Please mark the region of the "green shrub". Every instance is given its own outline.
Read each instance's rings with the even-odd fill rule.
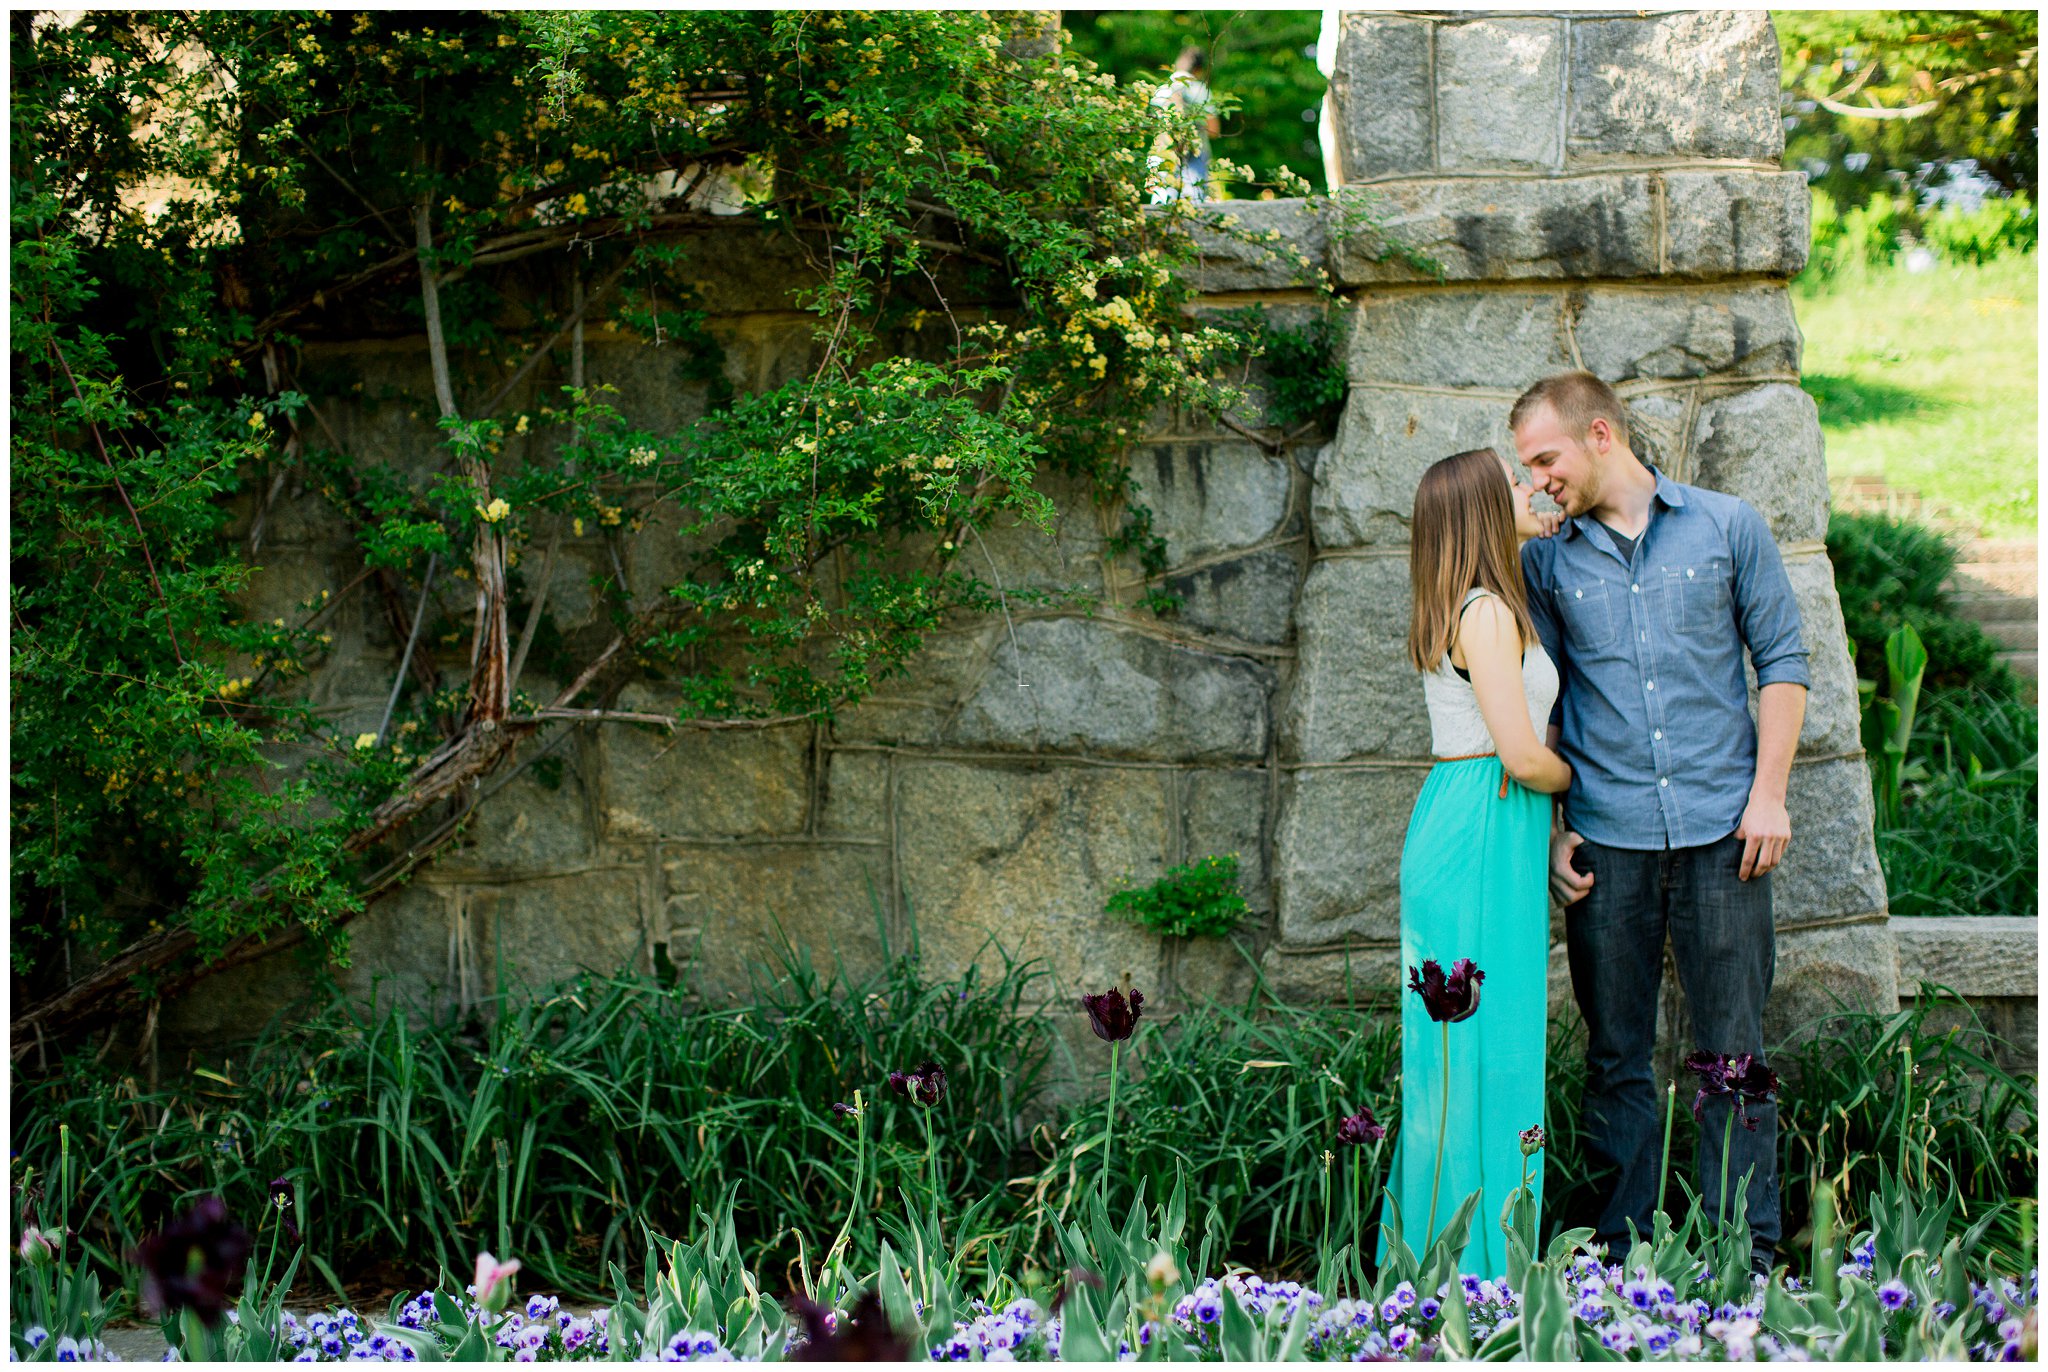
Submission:
[[[1173,868],[1152,885],[1118,891],[1108,898],[1107,910],[1163,935],[1223,937],[1235,929],[1248,908],[1238,888],[1239,864],[1236,854],[1205,857]]]
[[[1982,264],[2007,254],[2026,254],[2035,251],[2038,239],[2038,214],[2032,202],[2024,195],[1985,200],[1973,211],[1949,205],[1925,217],[1921,233],[1928,247],[1945,261],[1961,264]]]
[[[2032,254],[2038,241],[2038,212],[2026,195],[1986,199],[1974,210],[1948,204],[1932,211],[1922,211],[1909,200],[1880,195],[1861,205],[1843,212],[1825,189],[1811,191],[1810,248],[1805,277],[1818,281],[1893,266],[1907,247],[1917,241],[1946,263],[1979,265],[2004,256]]]
[[[1883,195],[1843,212],[1825,190],[1812,191],[1810,252],[1806,273],[1818,279],[1891,265],[1902,247],[1901,235],[1907,221],[1900,203]]]
[[[1960,551],[1950,536],[1919,523],[1878,514],[1835,511],[1831,517],[1826,540],[1846,629],[1853,646],[1858,676],[1876,683],[1880,694],[1889,693],[1884,656],[1886,639],[1902,625],[1913,625],[1930,658],[1925,683],[1928,690],[1974,689],[1997,699],[2013,699],[2019,696],[2019,681],[1998,658],[1998,647],[1975,623],[1956,617],[1946,584],[1960,558]]]

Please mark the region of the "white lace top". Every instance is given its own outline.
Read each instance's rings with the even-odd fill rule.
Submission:
[[[1437,671],[1422,676],[1431,726],[1433,754],[1441,758],[1497,753],[1497,746],[1486,726],[1471,683],[1458,675],[1447,651]],[[1523,657],[1523,686],[1532,726],[1539,742],[1545,737],[1551,710],[1560,689],[1558,670],[1539,641],[1528,646]],[[1493,594],[1483,588],[1472,588],[1461,603],[1460,613],[1478,597]]]

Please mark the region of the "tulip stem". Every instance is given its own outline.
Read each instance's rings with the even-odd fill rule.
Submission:
[[[1900,1048],[1902,1060],[1899,1070],[1903,1105],[1902,1109],[1897,1173],[1901,1186],[1906,1185],[1908,1142],[1911,1132],[1911,1115],[1913,1064],[1910,1041],[1902,1038]]]
[[[1730,1098],[1728,1114],[1724,1128],[1719,1191],[1717,1198],[1717,1225],[1726,1226],[1726,1189],[1732,1133],[1736,1115],[1740,1107],[1740,1096]]]
[[[1111,1041],[1111,1069],[1107,1103],[1102,1169],[1105,1204],[1108,1200],[1117,1084],[1119,1072],[1119,1059],[1120,1041]]]
[[[1362,1275],[1363,1269],[1360,1171],[1364,1163],[1360,1149],[1354,1149],[1350,1167],[1351,1193],[1351,1220],[1353,1261],[1357,1266],[1357,1271]],[[1378,1148],[1377,1142],[1374,1149],[1376,1165]]]
[[[1656,1213],[1663,1213],[1669,1174],[1669,1160],[1675,1104],[1676,1082],[1667,1085],[1667,1105],[1662,1154],[1660,1164]]]
[[[827,1283],[831,1265],[838,1260],[839,1249],[848,1241],[851,1228],[862,1206],[865,1164],[865,1107],[859,1091],[855,1095],[856,1151],[856,1168],[853,1181],[851,1203],[848,1214],[839,1233],[826,1251],[819,1270],[818,1286],[826,1292],[826,1304],[832,1304],[836,1294]]]
[[[926,1158],[925,1177],[935,1223],[939,1212],[939,1194],[934,1137],[931,1121],[931,1107],[925,1107],[920,1113],[926,1140]]]
[[[1448,1053],[1448,1020],[1439,1021],[1442,1050],[1443,1071],[1439,1084],[1441,1098],[1437,1153],[1432,1186],[1430,1214],[1425,1233],[1424,1253],[1428,1252],[1428,1245],[1434,1240],[1438,1197],[1442,1168],[1446,1150],[1448,1110],[1448,1091],[1450,1067]]]

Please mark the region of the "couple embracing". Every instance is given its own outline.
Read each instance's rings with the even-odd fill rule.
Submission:
[[[1411,1225],[1428,1213],[1448,1217],[1469,1192],[1481,1192],[1461,1270],[1497,1279],[1506,1267],[1499,1215],[1525,1173],[1521,1133],[1544,1119],[1550,899],[1564,905],[1570,976],[1588,1034],[1582,1130],[1588,1160],[1613,1171],[1604,1186],[1595,1235],[1619,1261],[1634,1229],[1647,1236],[1658,1191],[1664,1109],[1650,1068],[1667,934],[1693,1023],[1696,1050],[1763,1058],[1762,1015],[1775,964],[1770,878],[1791,837],[1785,790],[1810,682],[1798,614],[1778,550],[1763,519],[1741,499],[1673,481],[1633,453],[1625,411],[1613,390],[1591,373],[1547,377],[1517,399],[1508,421],[1528,482],[1490,448],[1437,461],[1419,482],[1411,530],[1413,602],[1408,654],[1423,678],[1436,759],[1412,813],[1399,876],[1403,966],[1476,962],[1484,1007],[1448,1031],[1448,1052],[1419,997],[1403,997],[1402,1131],[1388,1184]],[[1709,1215],[1720,1204],[1722,1137],[1730,1135],[1728,1190],[1745,1174],[1755,1266],[1766,1271],[1779,1230],[1775,1105],[1753,1099],[1731,1133],[1731,1095],[1716,1094],[1702,1119],[1694,1172]],[[1761,689],[1753,723],[1743,668],[1746,648]],[[1536,490],[1555,499],[1562,516],[1531,512]],[[1540,1203],[1542,1156],[1530,1160]]]

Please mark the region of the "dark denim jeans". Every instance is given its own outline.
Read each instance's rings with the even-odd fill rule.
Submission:
[[[1651,1067],[1666,931],[1692,1018],[1695,1047],[1714,1053],[1763,1055],[1762,1014],[1776,967],[1770,877],[1738,879],[1743,842],[1733,835],[1711,845],[1660,851],[1627,850],[1585,841],[1580,864],[1596,876],[1590,894],[1566,911],[1567,947],[1576,1000],[1589,1029],[1583,1122],[1590,1161],[1619,1169],[1596,1226],[1613,1255],[1626,1251],[1630,1218],[1642,1234],[1650,1233],[1662,1146],[1663,1112]],[[1744,1172],[1754,1168],[1746,1194],[1755,1254],[1767,1258],[1781,1234],[1776,1154],[1777,1107],[1753,1102],[1754,1132],[1733,1121],[1726,1163],[1730,1200]],[[1708,1100],[1695,1157],[1696,1186],[1710,1216],[1719,1208],[1723,1136],[1731,1128],[1729,1097]],[[1689,1109],[1697,1086],[1688,1079],[1679,1081],[1679,1107]],[[1676,1188],[1666,1210],[1677,1208]]]

